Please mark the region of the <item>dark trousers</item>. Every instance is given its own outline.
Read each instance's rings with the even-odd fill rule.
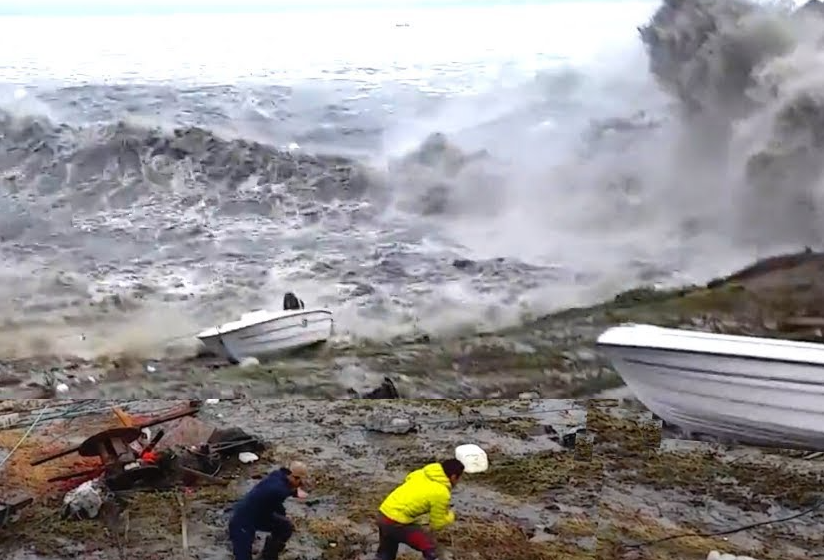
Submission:
[[[400,524],[380,514],[377,521],[379,532],[379,545],[376,560],[395,560],[401,543],[422,553],[424,560],[437,560],[437,545],[433,537],[422,526],[415,524]]]
[[[276,560],[285,547],[294,530],[292,523],[284,515],[275,514],[264,520],[251,521],[234,517],[229,522],[229,535],[235,560],[252,560],[252,552],[256,532],[264,532],[269,533],[262,552],[262,560]]]

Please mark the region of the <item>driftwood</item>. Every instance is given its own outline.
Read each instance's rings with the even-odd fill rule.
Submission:
[[[28,496],[13,496],[4,498],[0,497],[0,527],[4,527],[11,519],[14,515],[24,508],[33,503],[33,498]]]
[[[183,556],[184,560],[189,558],[188,528],[186,500],[182,494],[177,494],[177,499],[181,512],[181,540]]]
[[[818,317],[789,317],[779,321],[777,326],[778,330],[786,330],[788,331],[807,328],[812,329],[820,329],[824,328],[824,318]]]

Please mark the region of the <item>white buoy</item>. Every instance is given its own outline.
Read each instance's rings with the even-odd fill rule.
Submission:
[[[455,457],[464,465],[466,473],[472,474],[485,472],[489,466],[487,454],[481,447],[473,444],[464,444],[455,448]]]

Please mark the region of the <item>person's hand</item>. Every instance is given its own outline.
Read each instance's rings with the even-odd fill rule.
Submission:
[[[306,499],[309,495],[308,493],[301,488],[297,489],[296,497],[299,499]]]

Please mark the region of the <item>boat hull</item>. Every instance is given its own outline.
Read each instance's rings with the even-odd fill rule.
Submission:
[[[665,421],[693,434],[707,434],[721,439],[758,445],[824,450],[824,364],[808,363],[701,352],[695,350],[683,351],[676,348],[654,348],[604,343],[599,340],[599,348],[610,360],[627,385],[644,405]]]
[[[325,342],[331,337],[333,325],[332,313],[326,310],[312,310],[310,311],[292,312],[276,319],[253,324],[226,332],[212,332],[208,336],[200,335],[199,339],[210,352],[231,360],[240,360],[251,357],[262,359],[276,356],[285,352]]]

